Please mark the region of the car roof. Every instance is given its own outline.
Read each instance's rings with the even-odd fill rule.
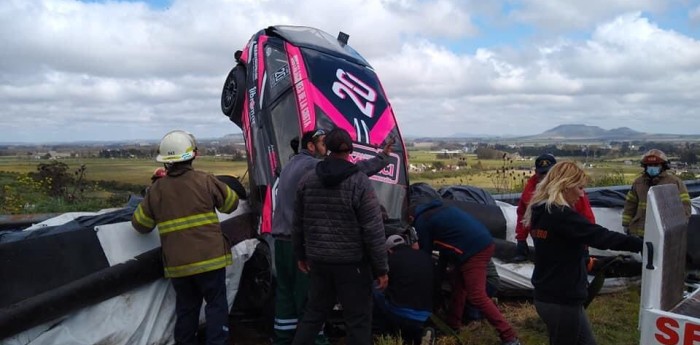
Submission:
[[[280,37],[298,47],[312,49],[343,58],[352,62],[371,68],[370,64],[357,52],[351,47],[338,41],[335,37],[321,30],[314,28],[302,26],[296,26],[280,25],[268,27],[267,31]]]

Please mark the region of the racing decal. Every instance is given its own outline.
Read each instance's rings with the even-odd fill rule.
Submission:
[[[367,125],[363,119],[359,119],[359,121],[356,117],[353,121],[353,123],[355,128],[356,134],[357,139],[355,140],[358,142],[370,143],[369,131]]]
[[[262,212],[260,222],[260,226],[259,233],[263,234],[271,232],[272,212],[272,191],[270,187],[266,186],[264,194],[265,196],[263,203]]]
[[[242,122],[243,128],[242,132],[244,137],[247,153],[248,151],[247,158],[250,163],[254,162],[253,158],[253,154],[254,150],[253,149],[251,136],[251,131],[250,116],[242,116]],[[246,102],[244,102],[242,110],[243,114],[249,114],[248,110],[249,106],[249,102],[247,100],[248,95],[246,95]]]
[[[264,72],[262,78],[262,80],[260,90],[260,94],[258,102],[258,109],[262,109],[263,107],[263,103],[265,95],[265,91],[266,87],[265,88],[267,81],[267,74],[268,73]]]
[[[369,134],[370,139],[369,142],[375,144],[382,143],[386,139],[388,135],[393,129],[397,127],[393,112],[391,107],[387,105],[387,107],[377,120],[375,124]]]
[[[257,126],[256,113],[255,103],[255,99],[257,95],[257,88],[258,87],[254,86],[249,89],[248,90],[248,95],[247,93],[248,100],[247,104],[248,112],[251,128],[256,128]]]
[[[268,36],[262,35],[258,39],[257,46],[255,50],[255,55],[254,59],[255,63],[254,67],[253,74],[255,78],[254,80],[258,82],[257,86],[262,91],[263,74],[265,70],[264,64],[264,60],[258,58],[263,55],[263,48],[268,39]]]
[[[385,168],[369,178],[376,181],[391,184],[398,184],[401,168],[401,160],[399,155],[392,152],[389,156],[389,162]],[[350,155],[349,160],[353,163],[357,163],[358,161],[370,159],[376,156],[380,149],[370,147],[355,143],[353,145],[353,151]]]
[[[271,144],[271,145],[268,146],[268,156],[270,168],[271,169],[270,171],[272,176],[276,176],[277,175],[276,170],[278,166],[277,156],[275,150],[275,146]]]
[[[276,86],[280,81],[286,78],[289,74],[289,69],[288,65],[286,65],[282,67],[275,71],[271,82],[272,86]]]
[[[316,106],[322,109],[325,114],[332,120],[334,125],[338,127],[342,128],[348,132],[351,136],[354,141],[359,142],[356,131],[354,125],[350,123],[346,117],[334,106],[332,102],[327,99],[322,92],[321,92],[316,88],[313,85],[309,84],[311,89],[310,92],[313,96]]]
[[[381,145],[391,131],[396,128],[396,121],[392,110],[385,97],[384,92],[376,75],[371,69],[312,50],[302,49],[303,56],[309,66],[313,66],[309,76],[310,80],[304,81],[304,87],[307,98],[310,94],[313,104],[325,113],[335,125],[348,131],[356,142],[372,145]],[[292,75],[294,78],[294,67],[292,67]],[[295,47],[297,55],[299,49]]]
[[[354,124],[354,119],[358,119],[358,124],[362,127],[359,121],[363,120],[370,131],[388,106],[388,102],[375,72],[369,68],[338,57],[309,49],[302,48],[301,50],[307,66],[314,66],[309,71],[307,91],[312,87],[319,91],[333,106],[339,116],[344,117],[349,124]],[[354,131],[354,126],[349,127]]]
[[[257,42],[253,41],[251,45],[250,44],[248,52],[246,55],[250,58],[249,63],[249,69],[252,73],[253,81],[257,81],[258,63],[258,57]]]
[[[336,77],[338,81],[335,81],[332,86],[332,89],[336,96],[343,100],[348,96],[363,114],[370,118],[374,117],[374,103],[377,99],[377,95],[376,91],[360,80],[358,77],[339,68],[336,72]]]
[[[289,64],[297,102],[297,108],[300,118],[301,133],[315,129],[315,123],[316,119],[315,114],[315,110],[313,106],[313,100],[310,100],[305,85],[308,75],[300,49],[288,43],[285,43],[285,48],[288,55]]]

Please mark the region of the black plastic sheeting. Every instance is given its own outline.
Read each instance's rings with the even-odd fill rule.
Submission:
[[[700,269],[700,215],[691,215],[688,225],[687,234],[687,258],[686,262],[689,269]]]
[[[630,185],[622,185],[618,186],[594,187],[584,189],[589,196],[599,191],[612,191],[620,193],[625,196],[627,194],[631,187]],[[520,198],[521,193],[506,193],[504,194],[496,194],[492,195],[494,199],[516,205]],[[700,196],[700,180],[686,180],[688,181],[683,181],[687,188],[691,199]],[[610,195],[607,192],[603,194]]]
[[[433,187],[426,183],[421,182],[409,185],[409,203],[413,204],[436,199],[440,199],[441,196]]]
[[[159,247],[156,253],[143,253],[141,259],[110,267],[94,228],[95,226],[129,221],[141,198],[133,197],[125,208],[98,215],[80,217],[61,225],[41,228],[30,231],[0,231],[0,278],[3,282],[0,286],[0,339],[69,313],[75,310],[113,297],[140,285],[162,277],[162,261]]]
[[[502,239],[506,239],[507,223],[499,206],[482,204],[473,202],[469,202],[457,200],[443,200],[444,205],[451,205],[459,208],[468,213],[479,221],[488,228],[494,238]]]
[[[477,187],[467,186],[459,186],[444,188],[437,192],[429,185],[425,183],[416,183],[409,186],[409,199],[412,204],[420,204],[437,199],[441,199],[445,205],[451,205],[459,208],[473,216],[489,229],[493,237],[501,239],[506,239],[507,224],[506,220],[501,210],[489,193]]]
[[[13,304],[59,287],[70,282],[109,267],[109,265],[95,232],[90,228],[85,228],[17,241],[0,243],[0,277],[4,277],[0,286],[0,308]]]
[[[104,269],[56,288],[44,292],[33,297],[0,309],[0,340],[7,337],[58,318],[63,315],[119,295],[130,290],[163,277],[162,259],[161,250],[157,248],[140,255],[133,260]]]
[[[491,194],[480,188],[472,186],[458,185],[457,186],[443,187],[438,192],[443,199],[462,201],[496,206],[496,203]]]
[[[607,189],[603,189],[601,190],[595,190],[587,193],[590,203],[592,207],[615,208],[623,208],[625,202],[626,194],[619,191]]]
[[[91,229],[96,226],[130,221],[134,211],[142,199],[142,197],[132,196],[125,207],[111,212],[97,215],[85,216],[79,217],[62,225],[54,226],[49,226],[29,231],[16,231],[21,229],[6,231],[0,231],[0,244],[4,243],[20,241],[46,236],[52,236],[63,233],[84,229]]]

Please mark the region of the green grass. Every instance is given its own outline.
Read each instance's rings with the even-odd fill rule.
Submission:
[[[119,159],[98,158],[60,159],[60,161],[68,164],[72,172],[83,163],[87,166],[86,179],[93,181],[117,181],[130,184],[145,185],[150,184],[150,178],[153,170],[161,166],[161,164],[149,159]],[[204,157],[196,158],[193,164],[194,168],[215,174],[223,174],[237,176],[242,176],[247,170],[246,162],[240,161],[233,161],[212,157]],[[0,171],[24,173],[35,172],[38,164],[50,161],[24,158],[8,157],[1,157],[0,162]]]
[[[598,296],[586,311],[591,323],[596,340],[599,345],[634,345],[639,344],[640,336],[637,326],[640,298],[640,287],[634,287],[624,291],[612,294]],[[546,327],[537,314],[531,300],[500,300],[499,309],[515,329],[523,344],[532,345],[547,345],[548,341]],[[464,345],[498,345],[500,341],[494,328],[484,320],[477,322],[473,322],[462,328],[458,334]],[[375,338],[375,344],[384,345],[391,345],[400,344],[399,340],[395,337],[384,336]],[[451,337],[440,334],[436,344],[445,345],[457,345],[457,341]]]

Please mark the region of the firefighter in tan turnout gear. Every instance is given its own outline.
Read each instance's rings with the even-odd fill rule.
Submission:
[[[668,159],[666,155],[663,151],[656,149],[652,149],[644,154],[641,161],[641,165],[644,169],[641,176],[636,178],[627,195],[622,216],[622,225],[626,232],[637,235],[644,235],[645,220],[647,196],[650,187],[657,185],[673,184],[677,185],[686,216],[690,218],[691,210],[690,196],[684,183],[677,177],[666,172],[670,169]]]
[[[238,196],[225,184],[210,174],[194,170],[192,164],[197,152],[195,138],[186,131],[176,130],[168,133],[161,140],[156,160],[166,165],[167,175],[155,181],[136,210],[132,218],[132,226],[141,233],[147,233],[157,226],[161,241],[165,277],[170,278],[176,294],[176,321],[174,335],[176,344],[196,344],[200,310],[203,298],[207,303],[205,308],[207,344],[226,344],[228,340],[228,304],[226,298],[225,267],[233,262],[230,247],[222,233],[215,209],[227,214],[235,210],[238,204]]]

